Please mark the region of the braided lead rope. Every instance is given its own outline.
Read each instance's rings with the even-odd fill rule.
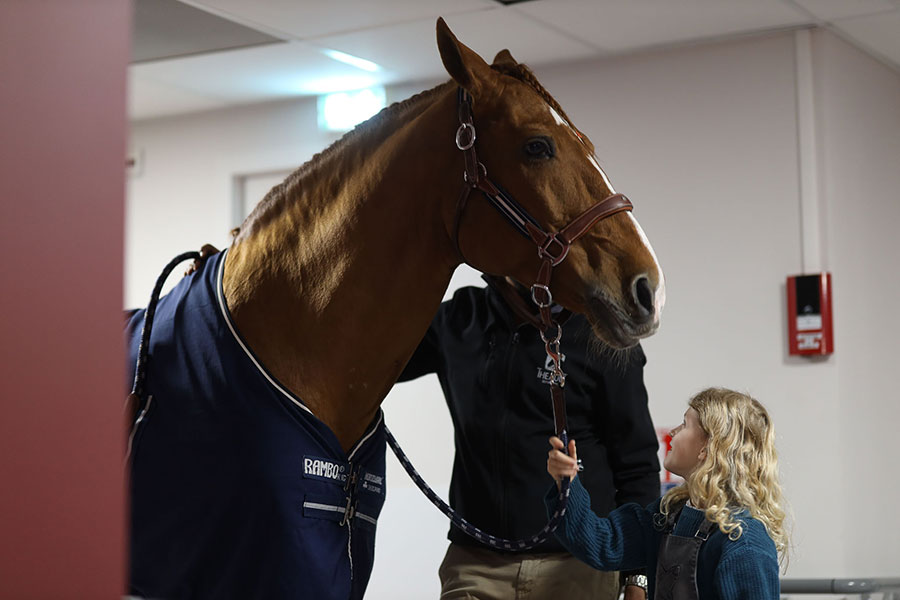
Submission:
[[[135,411],[129,416],[130,432],[127,441],[125,455],[126,465],[130,460],[134,437],[140,424],[148,412],[153,396],[148,397],[145,403],[143,397],[148,363],[149,341],[156,310],[163,285],[175,267],[186,260],[201,260],[202,256],[200,252],[190,251],[178,255],[167,264],[158,278],[152,291],[150,300],[146,309],[135,367],[134,379],[131,393],[127,396],[125,404],[126,409]]]
[[[149,350],[149,339],[161,290],[172,270],[180,263],[190,259],[199,260],[201,256],[200,252],[190,251],[181,254],[172,259],[165,267],[159,276],[152,291],[151,297],[146,310],[139,348],[132,391],[139,399],[143,394],[143,387],[146,376],[147,354]]]
[[[491,535],[474,526],[463,518],[440,498],[423,479],[414,468],[389,429],[385,425],[385,431],[387,442],[410,477],[431,502],[446,516],[451,520],[452,524],[473,538],[498,550],[528,550],[547,540],[556,529],[565,514],[570,491],[568,479],[563,479],[562,488],[559,495],[559,505],[545,526],[537,533],[529,537],[518,540],[508,540]]]

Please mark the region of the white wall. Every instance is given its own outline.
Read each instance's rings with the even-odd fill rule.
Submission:
[[[132,124],[130,151],[140,161],[128,183],[125,306],[146,306],[155,277],[168,260],[183,251],[196,250],[205,242],[223,248],[230,242],[229,230],[234,226],[231,209],[234,178],[243,174],[289,168],[301,164],[336,138],[316,131],[315,101],[277,103],[210,112]]]
[[[644,344],[649,358],[646,378],[657,426],[678,424],[689,394],[712,384],[750,391],[770,408],[777,425],[784,483],[795,517],[795,546],[788,577],[900,576],[897,443],[892,435],[900,410],[891,395],[893,343],[900,327],[891,309],[899,291],[893,257],[900,249],[894,230],[900,218],[896,189],[900,188],[900,76],[826,32],[813,35],[819,165],[824,208],[823,255],[834,278],[836,355],[812,362],[787,356],[784,276],[801,272],[798,153],[793,33],[538,69],[538,76],[592,141],[617,190],[629,195],[667,273],[668,299],[660,332]],[[235,175],[299,164],[332,140],[315,131],[314,102],[301,100],[133,124],[132,146],[144,150],[144,172],[130,182],[126,305],[143,305],[159,268],[174,254],[210,242],[226,245],[231,215],[231,181]],[[416,491],[395,461],[389,462],[389,498],[381,520],[370,598],[416,598],[437,596],[437,568],[445,547],[446,522]],[[428,480],[446,497],[452,453],[452,429],[435,379],[425,379],[395,388],[385,403],[388,424]],[[420,87],[393,90],[394,100]],[[466,271],[451,286],[475,277]]]
[[[900,573],[900,473],[897,428],[900,417],[900,404],[897,400],[895,340],[900,339],[900,320],[896,314],[900,285],[896,276],[900,211],[900,76],[833,36],[820,36],[816,59],[820,64],[820,118],[823,123],[822,187],[827,208],[830,265],[835,274],[837,377],[832,392],[838,399],[838,435],[832,439],[842,458],[838,483],[843,489],[841,509],[849,516],[842,523],[841,539],[846,541],[843,566],[848,573],[872,576],[889,572]]]

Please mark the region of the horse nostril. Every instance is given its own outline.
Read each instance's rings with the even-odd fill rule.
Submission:
[[[644,276],[639,276],[634,282],[632,290],[637,308],[641,317],[648,317],[655,314],[653,296],[648,278]]]

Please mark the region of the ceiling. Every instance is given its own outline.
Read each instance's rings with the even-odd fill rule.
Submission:
[[[622,54],[640,50],[722,39],[766,31],[815,26],[825,27],[900,72],[900,0],[506,0],[509,4],[494,0],[135,0],[134,53],[130,72],[129,115],[136,120],[383,84],[445,79],[435,41],[435,20],[442,15],[460,40],[490,60],[501,48],[509,48],[517,59],[532,66]],[[332,59],[323,52],[335,50],[376,63],[379,69],[373,72]]]

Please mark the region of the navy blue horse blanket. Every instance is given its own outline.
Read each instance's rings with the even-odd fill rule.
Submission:
[[[222,293],[222,274],[226,252],[208,258],[200,270],[185,278],[159,302],[150,340],[145,398],[150,401],[134,432],[131,447],[131,500],[130,593],[149,598],[182,599],[357,599],[363,596],[373,565],[375,527],[385,496],[385,444],[383,416],[380,412],[358,443],[345,454],[333,433],[261,365],[234,327]],[[144,315],[143,309],[132,314],[127,327],[131,371],[134,367]]]

